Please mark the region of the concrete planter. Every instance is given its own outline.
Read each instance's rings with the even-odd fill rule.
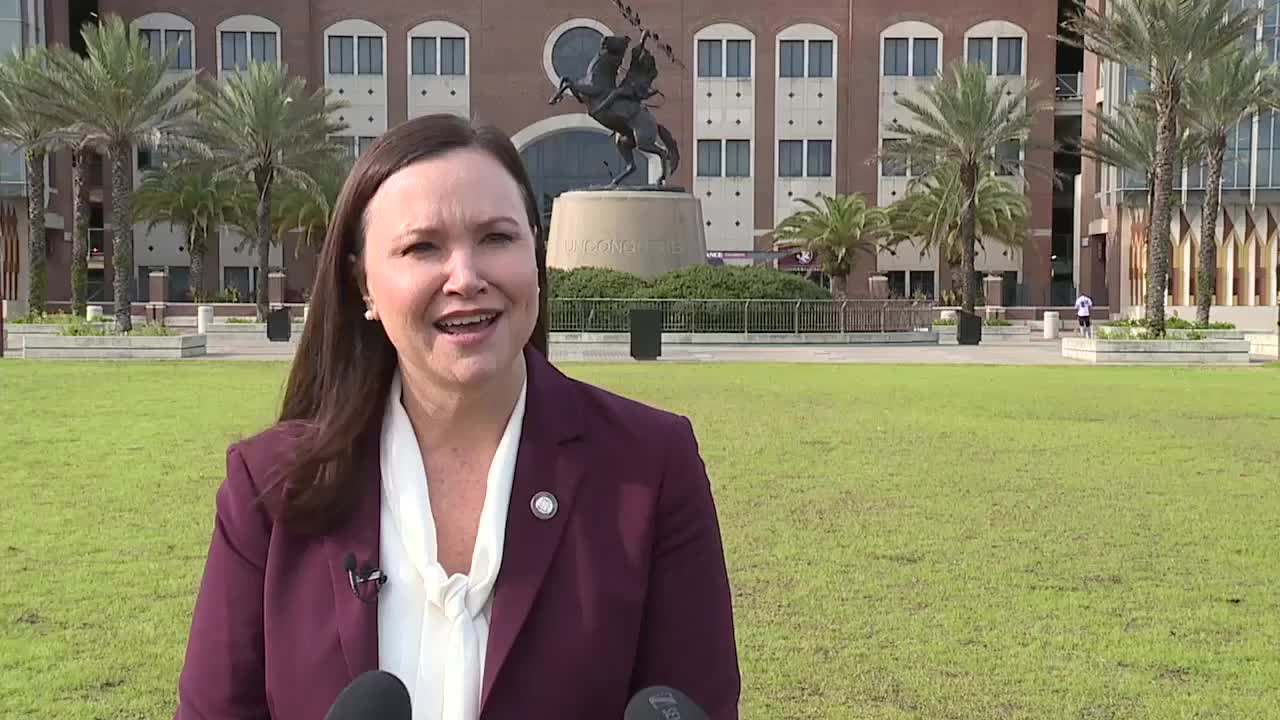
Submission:
[[[1209,340],[1245,340],[1245,331],[1237,329],[1225,330],[1193,330],[1168,328],[1165,335],[1171,339],[1185,339],[1191,333],[1197,333]],[[1105,326],[1110,332],[1125,331],[1131,336],[1144,331],[1145,328]]]
[[[1250,350],[1251,354],[1267,359],[1280,359],[1280,336],[1274,333],[1268,333],[1252,334],[1246,334],[1246,340],[1250,345]]]
[[[66,324],[14,324],[5,322],[5,350],[17,353],[22,352],[24,345],[24,338],[31,336],[40,336],[59,335]],[[101,323],[87,323],[85,324],[99,329],[106,330],[114,327],[114,321]]]
[[[1224,364],[1247,364],[1250,360],[1250,342],[1243,340],[1105,340],[1093,338],[1068,338],[1062,340],[1062,356],[1069,359],[1099,364],[1209,365]]]
[[[202,356],[206,354],[205,336],[197,335],[153,336],[75,336],[30,334],[23,338],[23,357],[30,359],[177,359]]]
[[[982,344],[999,344],[1022,343],[1030,342],[1031,338],[1030,328],[1024,325],[1002,326],[984,326],[982,328]],[[933,327],[938,336],[938,344],[958,345],[957,332],[957,326],[942,325]]]

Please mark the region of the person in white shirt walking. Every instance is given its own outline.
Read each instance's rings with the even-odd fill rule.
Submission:
[[[1086,337],[1092,337],[1091,322],[1091,309],[1093,302],[1088,295],[1081,293],[1075,301],[1074,306],[1077,312],[1078,332]]]

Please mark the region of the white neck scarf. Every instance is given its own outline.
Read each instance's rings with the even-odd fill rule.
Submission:
[[[437,537],[420,445],[401,400],[401,376],[397,369],[387,401],[381,438],[382,504],[381,563],[391,579],[379,595],[379,625],[380,667],[399,676],[411,693],[414,720],[477,720],[489,621],[489,602],[501,563],[505,529],[516,456],[522,428],[527,384],[523,387],[488,471],[486,491],[469,573],[447,576],[437,557]]]

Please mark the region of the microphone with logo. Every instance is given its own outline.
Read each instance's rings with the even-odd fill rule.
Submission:
[[[408,690],[402,681],[394,675],[385,671],[369,671],[359,676],[341,692],[326,715],[324,720],[412,720],[411,699]]]
[[[653,686],[640,691],[633,697],[624,710],[624,720],[708,720],[706,713],[692,700],[686,695],[678,690],[665,686]]]

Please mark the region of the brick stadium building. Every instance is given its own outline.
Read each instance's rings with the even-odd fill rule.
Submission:
[[[803,272],[794,259],[770,257],[766,233],[803,197],[822,192],[860,192],[875,204],[887,205],[904,194],[911,168],[881,167],[872,160],[893,117],[906,118],[895,99],[918,93],[944,65],[966,57],[986,63],[992,75],[1017,82],[1036,81],[1038,99],[1058,98],[1057,112],[1040,114],[1028,146],[1004,148],[1035,166],[1078,173],[1049,149],[1056,135],[1079,134],[1081,53],[1060,49],[1054,38],[1060,12],[1055,2],[1010,3],[999,0],[808,0],[779,4],[757,0],[637,0],[641,23],[672,46],[679,65],[661,55],[657,116],[677,137],[683,158],[674,181],[693,190],[703,203],[709,256],[716,262],[772,262]],[[161,49],[180,45],[178,73],[224,74],[253,59],[278,62],[353,103],[345,116],[354,153],[388,127],[425,112],[456,112],[510,132],[525,157],[541,195],[602,181],[619,160],[609,139],[573,98],[548,106],[560,74],[580,75],[604,33],[640,35],[611,0],[448,0],[430,3],[317,0],[0,0],[0,43],[79,44],[76,28],[100,14],[117,13],[132,21]],[[978,260],[979,271],[1004,276],[1003,305],[1070,304],[1080,271],[1073,262],[1075,214],[1070,180],[1058,191],[1045,173],[1027,176],[1031,209],[1027,246],[1019,253],[992,245]],[[181,236],[161,226],[150,233],[135,226],[135,301],[147,301],[149,271],[168,268],[170,302],[184,300],[189,264]],[[70,159],[62,152],[51,162],[49,203],[50,293],[55,302],[69,298]],[[910,252],[883,253],[849,280],[852,294],[865,293],[870,272],[886,273],[896,294],[935,293],[944,282],[937,258]],[[239,236],[225,231],[206,259],[207,287],[234,287],[250,298],[258,285],[253,251],[236,252]],[[94,302],[110,304],[112,268],[100,171],[94,171],[90,279]],[[11,236],[26,233],[21,156],[5,154],[1,178]],[[311,279],[313,260],[286,244],[271,259],[287,269],[287,300],[298,302]],[[135,159],[140,170],[152,161],[145,149]],[[1104,305],[1105,286],[1090,288]],[[5,296],[24,297],[15,286]]]

